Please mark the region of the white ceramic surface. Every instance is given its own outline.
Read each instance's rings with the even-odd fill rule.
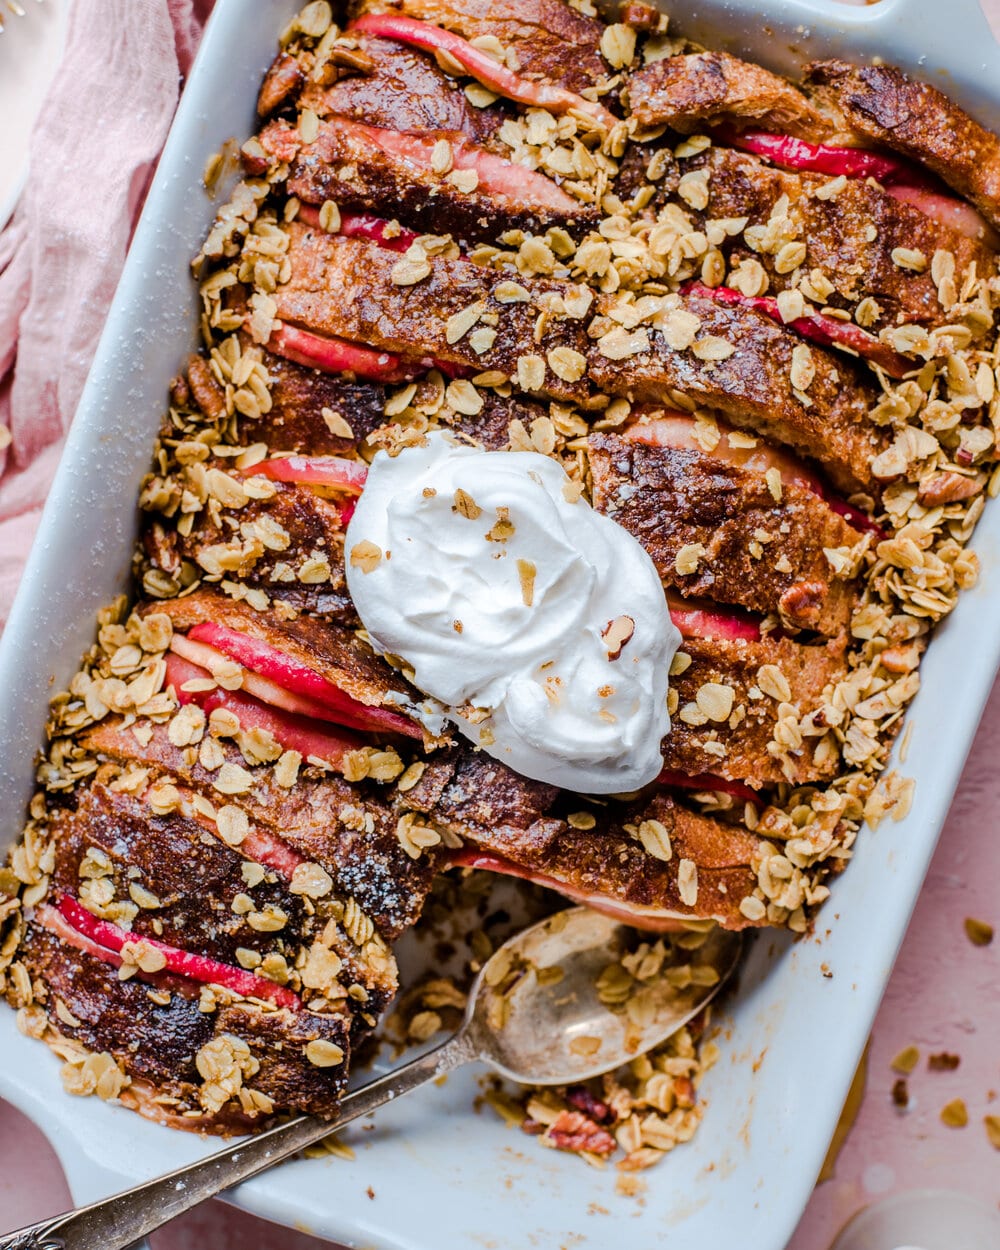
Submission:
[[[615,1169],[596,1173],[572,1157],[548,1151],[472,1107],[477,1073],[468,1071],[379,1113],[375,1131],[353,1131],[357,1160],[299,1161],[243,1186],[232,1199],[252,1212],[360,1247],[378,1250],[525,1250],[530,1247],[627,1245],[649,1250],[712,1250],[738,1243],[741,1250],[782,1250],[811,1191],[1000,660],[1000,507],[988,507],[975,541],[984,575],[939,633],[925,662],[905,772],[918,777],[916,801],[908,819],[861,836],[855,858],[820,918],[815,938],[791,944],[784,935],[764,935],[753,950],[728,1021],[722,1059],[703,1086],[709,1112],[695,1140],[645,1177],[649,1187],[641,1202],[615,1196]],[[49,692],[67,679],[93,635],[94,612],[127,584],[137,485],[147,466],[169,379],[193,343],[196,299],[186,268],[213,214],[199,180],[206,156],[226,138],[251,131],[257,82],[294,0],[219,0],[154,181],[9,625],[0,644],[0,687],[5,693],[0,739],[0,842],[16,838]],[[675,28],[786,70],[813,56],[843,53],[859,60],[878,54],[943,85],[987,123],[1000,129],[1000,52],[975,0],[885,0],[874,8],[847,10],[829,0],[694,0],[671,7]],[[52,1139],[77,1199],[92,1198],[203,1153],[204,1142],[157,1128],[120,1109],[63,1095],[52,1055],[15,1032],[12,1013],[0,1009],[0,1093],[33,1117]]]

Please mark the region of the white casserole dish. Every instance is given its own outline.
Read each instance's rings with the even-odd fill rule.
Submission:
[[[231,1196],[238,1205],[278,1222],[376,1250],[524,1249],[529,1246],[603,1247],[609,1239],[645,1249],[702,1250],[738,1243],[742,1250],[782,1250],[807,1202],[1000,661],[1000,507],[988,507],[973,544],[982,562],[982,579],[940,631],[925,660],[905,772],[918,778],[915,806],[905,821],[860,836],[856,856],[820,918],[817,937],[790,944],[786,935],[764,935],[756,944],[727,1018],[721,1060],[702,1088],[710,1109],[696,1138],[648,1174],[644,1201],[615,1196],[615,1169],[595,1173],[574,1156],[549,1152],[472,1107],[478,1073],[466,1072],[379,1113],[376,1132],[353,1131],[357,1160],[299,1161],[252,1181]],[[0,687],[5,693],[0,734],[0,841],[10,844],[19,834],[49,693],[65,684],[93,637],[95,612],[126,586],[136,523],[134,502],[172,377],[194,341],[196,298],[187,267],[214,214],[200,181],[206,156],[230,136],[251,133],[257,84],[296,0],[218,0],[151,190],[0,651]],[[988,125],[1000,129],[1000,51],[975,0],[884,0],[874,8],[850,9],[828,0],[753,0],[692,0],[672,13],[674,29],[788,72],[812,56],[883,57],[941,86]],[[0,1009],[0,1093],[28,1114],[51,1137],[79,1202],[164,1171],[214,1147],[197,1139],[156,1127],[127,1111],[63,1094],[54,1057],[16,1032],[13,1012]]]

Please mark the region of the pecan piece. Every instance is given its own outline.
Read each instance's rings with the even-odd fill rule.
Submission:
[[[598,1154],[610,1154],[616,1149],[616,1139],[606,1130],[582,1113],[574,1111],[563,1111],[549,1127],[544,1135],[544,1139],[557,1148],[572,1151],[586,1151]]]

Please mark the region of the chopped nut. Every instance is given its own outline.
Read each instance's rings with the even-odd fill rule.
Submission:
[[[634,635],[635,627],[635,621],[631,616],[623,614],[609,621],[602,632],[602,637],[607,649],[609,661],[614,661],[619,658],[623,649]]]
[[[467,519],[474,520],[482,515],[482,510],[475,502],[472,496],[461,487],[455,491],[452,511]]]

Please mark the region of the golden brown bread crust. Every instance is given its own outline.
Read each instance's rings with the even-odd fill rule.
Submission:
[[[142,542],[150,565],[175,578],[184,559],[192,562],[205,574],[205,584],[220,580],[219,561],[225,562],[224,578],[262,589],[266,594],[301,611],[306,611],[346,624],[356,624],[356,614],[346,588],[341,513],[337,504],[298,484],[276,482],[274,495],[265,500],[252,500],[239,509],[220,509],[217,522],[209,510],[200,511],[187,535],[154,519],[144,530]],[[288,539],[278,550],[248,536],[254,522],[264,516],[281,527]],[[302,582],[297,575],[304,563],[317,555],[326,557],[330,577],[320,582]]]
[[[721,337],[735,350],[724,360],[703,360],[690,351],[672,351],[659,331],[650,334],[651,350],[630,357],[626,363],[605,359],[595,347],[591,355],[590,376],[598,386],[636,402],[673,405],[672,392],[678,392],[725,414],[732,424],[760,432],[768,438],[795,448],[803,455],[822,464],[834,483],[848,495],[860,489],[878,491],[870,467],[870,459],[889,444],[888,434],[869,421],[868,412],[878,396],[869,374],[840,353],[810,346],[815,373],[805,404],[796,394],[791,380],[792,354],[802,341],[794,332],[751,309],[729,306],[691,295],[677,305],[700,318],[699,338]],[[602,297],[600,308],[614,308],[614,298]]]
[[[835,777],[840,767],[839,753],[831,741],[822,737],[807,737],[792,748],[774,741],[780,707],[787,701],[800,718],[820,708],[824,688],[846,676],[843,639],[824,646],[803,646],[787,638],[762,637],[759,641],[735,640],[684,639],[682,648],[693,660],[684,672],[671,678],[671,688],[677,692],[679,710],[671,719],[671,730],[662,743],[665,767],[690,774],[711,773],[758,788],[783,781],[801,784]],[[717,683],[733,689],[732,714],[721,722],[714,721],[703,713],[697,697],[704,683]],[[788,685],[788,700],[764,692],[774,687],[760,671],[766,665],[779,669]]]
[[[490,143],[509,111],[503,101],[481,108],[473,107],[465,93],[463,80],[447,76],[429,54],[401,43],[362,33],[356,37],[359,51],[372,62],[369,73],[345,74],[329,85],[309,81],[298,96],[299,107],[312,109],[319,117],[339,116],[374,126],[401,132],[458,132],[477,143],[487,145],[504,155],[509,149]]]
[[[930,260],[939,249],[952,252],[960,275],[972,264],[981,275],[989,272],[997,257],[987,245],[937,221],[911,205],[899,201],[867,180],[848,179],[842,189],[830,198],[819,198],[815,193],[830,183],[829,177],[780,171],[767,165],[753,155],[716,147],[681,163],[682,172],[704,168],[709,169],[709,203],[700,219],[747,217],[749,227],[765,225],[782,194],[789,198],[788,215],[798,228],[796,238],[808,248],[801,270],[819,269],[836,289],[827,303],[853,311],[866,296],[876,300],[879,308],[871,330],[908,321],[931,328],[950,322],[952,310],[942,307],[930,267],[920,272],[898,266],[891,257],[896,248],[917,249]],[[750,250],[737,235],[728,250],[731,265],[746,257],[759,262],[767,270],[770,294],[794,286],[799,271],[779,273],[772,253]]]
[[[778,502],[763,476],[696,450],[649,447],[614,434],[594,433],[588,439],[594,508],[622,524],[648,550],[664,583],[686,594],[741,606],[757,612],[778,614],[790,626],[836,636],[846,628],[856,595],[856,582],[837,578],[822,549],[855,545],[861,536],[817,496],[799,487],[784,485]],[[675,564],[680,550],[691,543],[705,548],[693,572],[679,573]]]
[[[184,632],[202,621],[214,622],[265,642],[310,668],[360,702],[370,706],[380,706],[389,703],[403,711],[410,700],[420,701],[422,697],[350,630],[336,624],[301,615],[289,620],[279,620],[274,612],[259,612],[248,604],[208,589],[201,589],[184,598],[147,603],[140,608],[143,613],[162,612],[169,616],[176,631]],[[402,703],[388,698],[390,693],[402,697]]]
[[[280,786],[268,767],[253,767],[253,786],[237,800],[255,826],[268,831],[309,861],[318,863],[333,877],[335,895],[354,898],[382,936],[391,941],[417,920],[430,885],[435,856],[426,852],[416,861],[407,856],[395,834],[396,819],[387,799],[374,784],[350,784],[332,772],[319,776],[304,768],[293,788]],[[82,744],[101,760],[123,764],[144,762],[158,775],[171,776],[217,803],[219,797],[213,786],[214,773],[201,764],[196,750],[172,746],[165,727],[156,725],[149,743],[142,747],[118,718],[105,718],[82,735]],[[246,768],[248,764],[230,741],[219,740],[225,759]],[[371,990],[391,995],[395,983],[368,976],[364,982]],[[352,807],[362,818],[356,819]]]
[[[943,179],[954,190],[972,202],[994,226],[1000,227],[1000,141],[935,87],[914,80],[897,68],[883,65],[852,66],[841,60],[816,61],[806,68],[807,81],[832,88],[848,124],[862,136],[920,162]]]
[[[20,956],[31,976],[46,984],[45,1012],[54,1031],[95,1053],[110,1053],[124,1072],[137,1083],[137,1090],[123,1089],[120,1100],[161,1123],[169,1117],[174,1126],[227,1135],[262,1127],[268,1116],[248,1114],[230,1101],[216,1114],[205,1114],[197,1098],[202,1082],[194,1061],[200,1049],[214,1039],[232,1035],[246,1042],[261,1068],[247,1083],[269,1097],[277,1107],[295,1106],[319,1115],[333,1115],[346,1086],[350,1037],[343,1016],[295,1013],[285,1009],[272,1011],[249,1004],[236,1004],[210,1012],[200,1011],[198,995],[190,996],[175,984],[166,1003],[150,999],[151,984],[139,978],[121,982],[116,968],[85,952],[67,946],[36,923],[29,923]],[[344,1052],[345,1062],[321,1070],[304,1057],[305,1041],[316,1038],[331,1041]],[[155,1088],[156,1102],[142,1094],[147,1083]],[[67,1022],[66,1010],[77,1023]],[[66,1011],[56,1012],[60,1001]],[[181,1120],[185,1110],[194,1114]]]
[[[264,350],[263,357],[270,381],[271,410],[257,419],[243,418],[239,424],[238,434],[240,443],[267,442],[271,450],[304,451],[312,455],[338,455],[350,450],[384,422],[385,389],[381,384],[351,379],[342,375],[333,375],[310,369]],[[333,433],[323,411],[346,420],[354,436],[349,438]],[[245,351],[252,341],[249,335],[241,333],[241,342]]]
[[[253,901],[257,910],[273,904],[288,916],[287,928],[278,933],[257,932],[233,907],[233,901],[248,889],[241,871],[243,857],[219,838],[206,838],[203,826],[180,811],[158,816],[145,798],[115,791],[96,781],[78,793],[75,809],[60,812],[53,825],[56,858],[53,880],[58,890],[76,896],[82,888],[81,869],[91,848],[96,848],[107,857],[108,871],[103,879],[114,885],[114,899],[129,902],[133,885],[154,895],[159,904],[152,908],[141,907],[127,927],[130,931],[234,966],[239,948],[254,949],[263,957],[272,952],[294,951],[304,929],[309,927],[301,898],[288,892],[286,881],[265,879],[253,888]]]
[[[755,867],[762,843],[744,828],[694,813],[664,792],[611,809],[589,805],[574,795],[564,796],[570,811],[588,810],[595,816],[595,827],[586,831],[571,827],[562,816],[549,813],[555,797],[552,789],[524,779],[488,757],[468,750],[450,764],[432,765],[416,788],[399,798],[413,810],[433,812],[434,821],[480,851],[503,859],[559,887],[614,900],[627,908],[654,909],[694,918],[716,918],[728,928],[743,928],[751,923],[738,909],[757,884]],[[646,820],[660,821],[672,843],[672,856],[667,862],[648,853],[637,835],[638,826]],[[697,865],[698,893],[693,904],[682,900],[679,878],[682,859]]]
[[[411,228],[439,234],[449,233],[463,241],[492,240],[506,228],[539,232],[551,225],[598,221],[598,210],[561,197],[568,202],[563,212],[541,204],[526,189],[521,197],[483,189],[461,190],[445,176],[415,162],[408,154],[393,150],[393,137],[358,129],[355,122],[336,117],[319,122],[316,139],[304,144],[293,127],[283,121],[272,122],[260,135],[261,146],[278,160],[291,160],[287,191],[307,204],[320,205],[331,199],[344,211],[383,214],[388,203],[394,216]],[[458,130],[435,130],[435,138],[460,148],[465,138]]]
[[[558,377],[544,359],[549,350],[563,345],[585,353],[588,347],[583,320],[553,317],[538,341],[535,337],[539,298],[548,295],[563,297],[572,290],[570,284],[545,279],[519,280],[533,294],[533,300],[506,304],[496,297],[496,289],[511,276],[487,269],[464,259],[434,259],[428,276],[412,285],[396,285],[391,274],[402,257],[368,241],[325,234],[295,221],[289,225],[291,276],[275,293],[278,319],[319,333],[348,339],[411,358],[430,357],[479,372],[496,369],[508,376],[517,374],[518,357],[532,354],[543,359],[544,379],[541,390],[557,398],[585,400],[590,392],[585,380],[571,383]],[[447,319],[479,302],[497,318],[495,343],[486,351],[477,354],[465,335],[454,344],[447,342]]]
[[[493,36],[514,53],[519,74],[530,80],[550,81],[577,93],[590,89],[610,72],[600,53],[600,43],[605,24],[595,18],[588,17],[561,0],[533,0],[529,5],[520,0],[392,0],[365,0],[350,7],[352,18],[367,12],[398,13],[451,30],[471,41],[483,36]]]
[[[725,123],[742,127],[752,125],[817,141],[830,136],[834,127],[808,97],[787,80],[767,70],[723,52],[710,51],[664,58],[634,73],[628,81],[632,118],[643,130],[665,125],[682,134]]]

